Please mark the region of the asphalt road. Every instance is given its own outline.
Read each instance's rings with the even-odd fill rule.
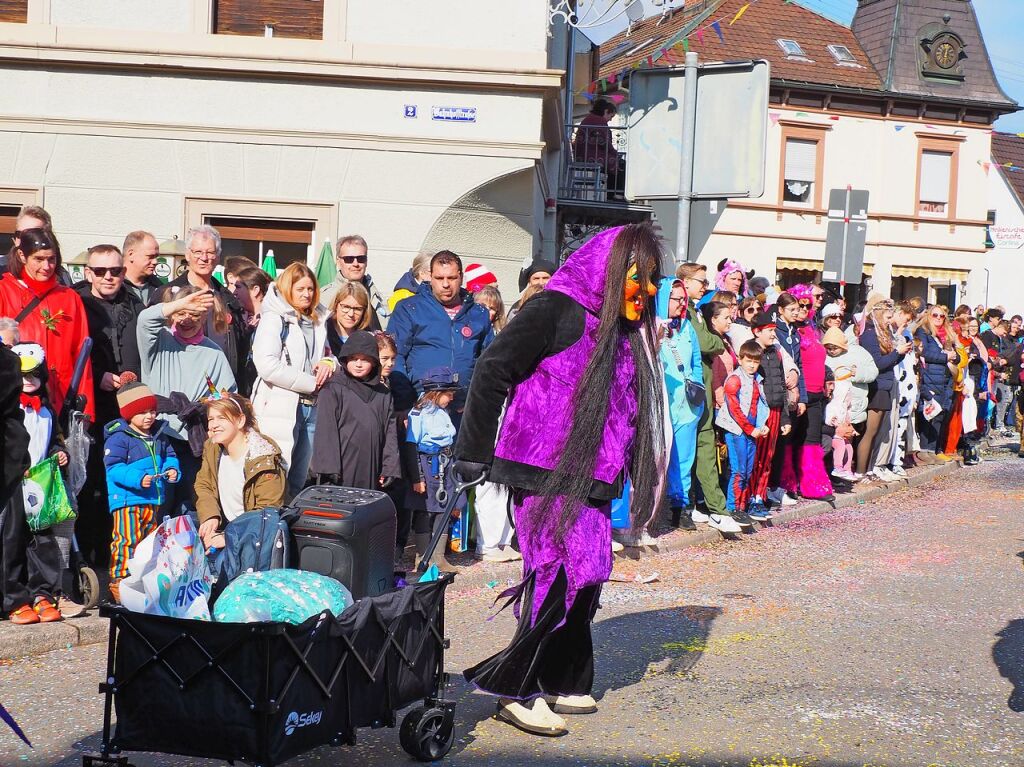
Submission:
[[[620,565],[622,576],[649,575],[656,566],[660,579],[649,585],[614,583],[606,587],[596,626],[598,715],[572,718],[570,735],[559,739],[533,738],[491,718],[493,702],[457,683],[457,738],[448,765],[590,765],[805,767],[968,765],[1024,765],[1024,583],[1021,511],[1024,494],[1024,460],[1008,458],[961,471],[923,487],[730,542]],[[36,743],[31,751],[5,732],[0,733],[0,765],[79,765],[82,751],[96,748],[101,721],[100,681],[105,648],[97,645],[22,659],[0,667],[0,695]],[[484,622],[495,588],[457,588],[449,590],[448,627],[454,642],[448,664],[452,673],[502,647],[514,628],[511,615]],[[363,731],[355,749],[321,749],[288,764],[411,765],[392,730]],[[218,763],[141,753],[131,760],[140,767]]]

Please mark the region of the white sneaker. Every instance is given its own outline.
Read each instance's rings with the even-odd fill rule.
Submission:
[[[707,514],[697,509],[695,509],[690,512],[691,520],[695,523],[707,523],[710,521],[711,517]]]
[[[831,477],[832,476],[839,479],[848,480],[850,476],[845,472],[840,469],[833,469],[831,473]]]
[[[556,736],[565,735],[568,731],[565,720],[550,710],[544,698],[537,698],[530,704],[526,704],[513,700],[499,699],[497,717],[528,733],[546,736]]]
[[[723,533],[742,533],[742,528],[731,516],[712,514],[708,523],[711,528],[716,529]]]
[[[553,712],[557,714],[578,715],[596,713],[598,709],[596,700],[591,695],[571,695],[567,696],[544,696]]]
[[[783,491],[781,499],[781,506],[790,506],[795,505],[799,502],[787,493],[788,492]]]
[[[883,466],[875,468],[874,473],[878,478],[884,482],[892,482],[898,480],[899,478],[887,468]]]
[[[858,482],[864,479],[864,475],[854,472],[852,472],[847,474],[848,479],[852,482]]]
[[[897,478],[902,479],[907,477],[908,475],[904,467],[900,466],[893,466],[890,470]]]
[[[617,553],[622,552],[625,548],[623,544],[613,539],[611,543],[611,549],[613,553]]]

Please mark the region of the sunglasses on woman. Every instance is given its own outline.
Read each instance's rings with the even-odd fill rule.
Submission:
[[[809,309],[811,306],[811,302],[803,301],[799,301],[798,304],[801,308]]]

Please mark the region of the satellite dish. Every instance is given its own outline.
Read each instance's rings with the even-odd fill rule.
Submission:
[[[631,24],[641,20],[644,18],[644,9],[642,0],[627,0],[627,4],[625,9],[627,17]]]

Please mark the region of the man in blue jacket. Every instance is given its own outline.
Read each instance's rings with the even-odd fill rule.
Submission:
[[[471,294],[462,288],[463,266],[460,257],[451,251],[443,250],[434,255],[430,262],[430,279],[420,284],[417,293],[397,304],[389,323],[388,332],[394,337],[398,351],[395,370],[406,375],[422,391],[420,380],[429,369],[448,366],[458,373],[462,396],[468,389],[477,358],[494,337],[488,310],[483,306],[474,303]]]

